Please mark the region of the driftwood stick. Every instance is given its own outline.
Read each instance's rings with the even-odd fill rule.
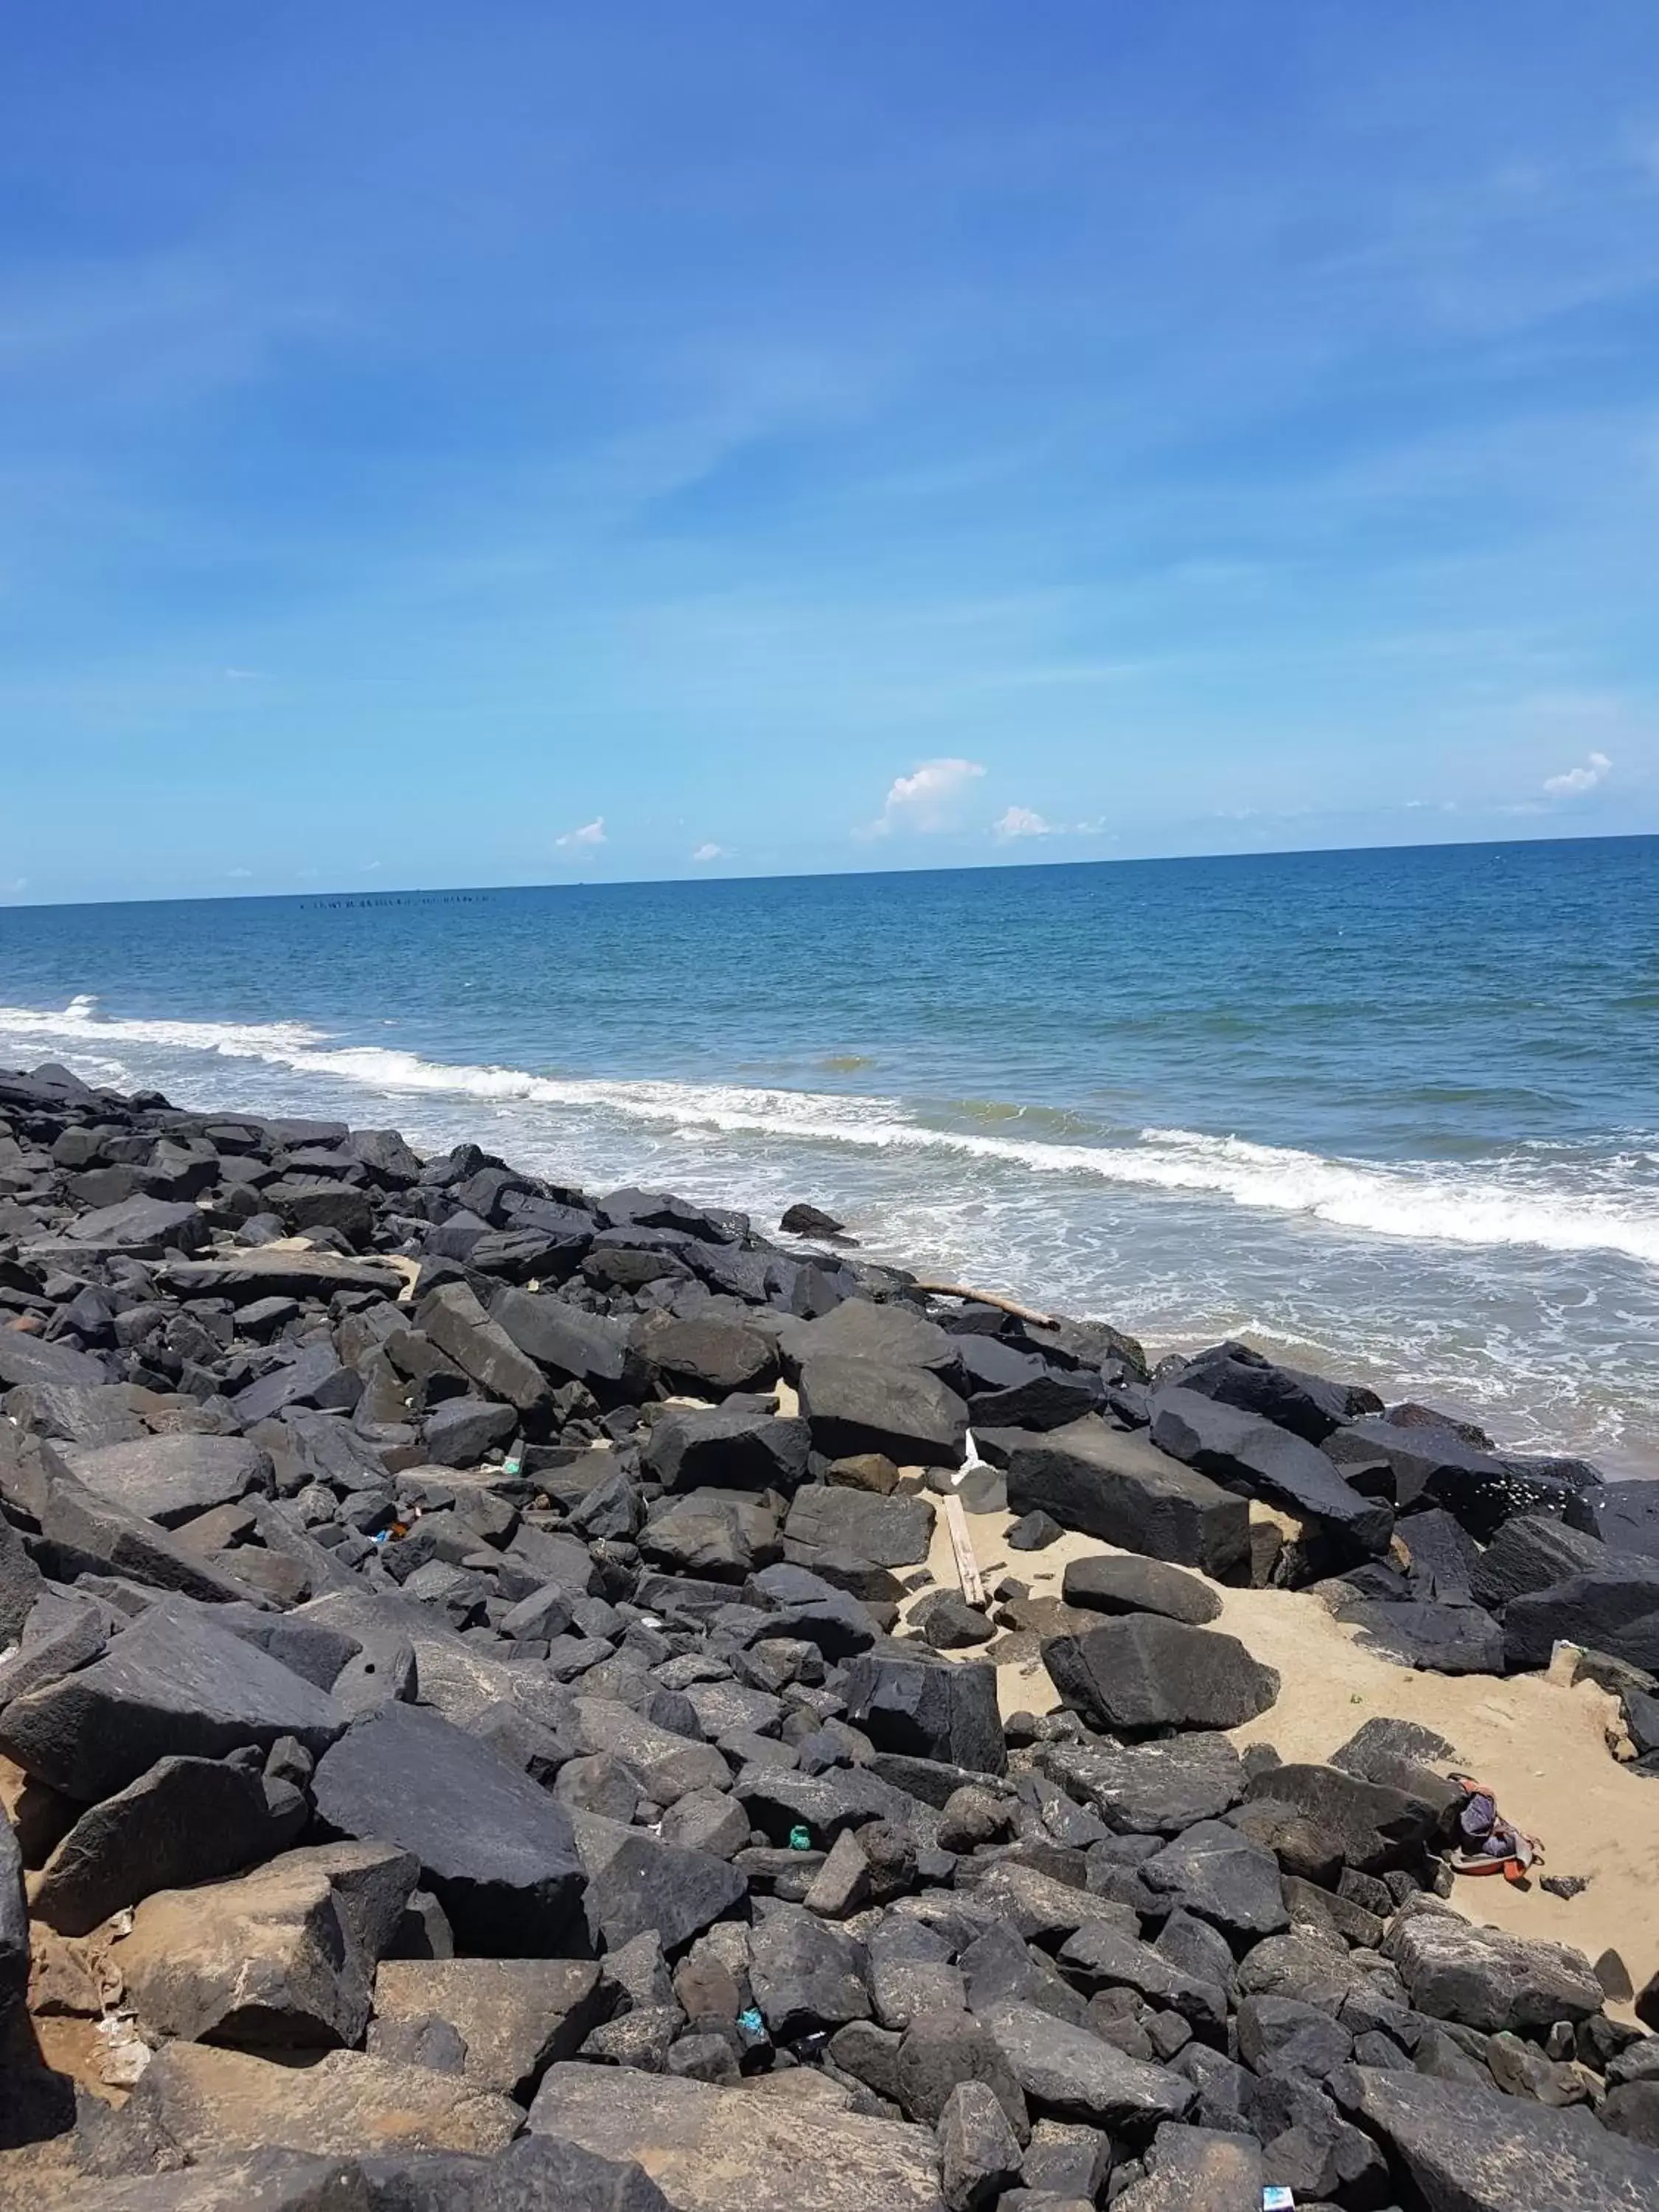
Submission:
[[[925,1293],[954,1297],[985,1304],[1029,1323],[1043,1328],[1053,1328],[1058,1325],[1055,1316],[1030,1308],[1005,1296],[957,1284],[917,1279],[912,1287]]]
[[[962,1501],[953,1492],[945,1494],[942,1504],[963,1599],[974,1607],[983,1608],[986,1602],[984,1588],[974,1551]]]

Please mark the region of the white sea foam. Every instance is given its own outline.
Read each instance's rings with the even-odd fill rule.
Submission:
[[[1239,1207],[1298,1217],[1380,1237],[1486,1247],[1527,1247],[1561,1253],[1613,1252],[1659,1269],[1659,1195],[1651,1188],[1569,1190],[1523,1154],[1469,1169],[1425,1162],[1384,1163],[1346,1159],[1178,1128],[1146,1127],[1095,1143],[1057,1142],[940,1126],[895,1099],[756,1086],[549,1076],[510,1067],[432,1061],[396,1048],[333,1043],[326,1032],[301,1023],[237,1024],[102,1018],[91,997],[78,997],[59,1012],[0,1006],[0,1047],[40,1045],[109,1066],[112,1048],[256,1062],[384,1096],[471,1098],[490,1107],[527,1106],[605,1116],[669,1136],[732,1135],[959,1158],[1045,1176],[1068,1176],[1143,1189],[1224,1198]]]

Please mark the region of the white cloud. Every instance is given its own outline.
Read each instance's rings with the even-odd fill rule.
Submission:
[[[1608,756],[1598,750],[1590,752],[1583,764],[1546,780],[1542,788],[1549,795],[1560,797],[1577,796],[1596,788],[1605,779],[1613,765]]]
[[[885,836],[896,829],[921,834],[933,834],[951,827],[955,805],[971,781],[985,775],[983,765],[957,757],[943,757],[923,762],[909,775],[895,779],[887,793],[880,816],[870,827],[869,834]]]
[[[601,814],[588,823],[564,834],[555,839],[556,847],[561,848],[595,848],[605,844],[607,841],[604,817]]]
[[[253,872],[247,867],[239,866],[227,870],[228,878],[231,879],[251,879]]]
[[[700,864],[708,863],[731,856],[731,848],[711,841],[703,842],[692,851],[690,857],[693,862]]]
[[[1058,834],[1060,825],[1053,824],[1034,810],[1011,804],[993,826],[993,835],[1000,841],[1046,836]]]

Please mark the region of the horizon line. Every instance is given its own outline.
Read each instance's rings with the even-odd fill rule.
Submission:
[[[81,910],[87,908],[288,902],[385,904],[397,899],[510,896],[532,891],[588,891],[737,883],[777,884],[860,879],[889,875],[1002,874],[1036,869],[1152,867],[1391,853],[1455,852],[1569,844],[1659,842],[1659,830],[1617,832],[1595,831],[1502,838],[1452,838],[1414,842],[1276,848],[1264,850],[990,860],[946,865],[897,863],[880,867],[664,875],[503,884],[447,883],[351,886],[280,891],[238,890],[148,897],[0,901],[0,914]]]

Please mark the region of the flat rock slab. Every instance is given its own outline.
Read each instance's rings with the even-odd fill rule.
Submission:
[[[491,1747],[424,1708],[392,1703],[352,1727],[321,1760],[313,1781],[319,1821],[337,1834],[391,1843],[414,1853],[465,1948],[485,1955],[546,1956],[562,1950],[580,1907],[584,1881],[568,1814],[550,1795]]]
[[[396,1297],[406,1285],[403,1273],[367,1261],[278,1245],[241,1251],[233,1257],[172,1263],[162,1271],[164,1282],[181,1298],[225,1297],[237,1306],[274,1297],[328,1299],[339,1291],[369,1291]]]
[[[1318,1521],[1333,1535],[1345,1539],[1359,1554],[1374,1555],[1386,1548],[1394,1522],[1393,1507],[1351,1487],[1328,1457],[1306,1439],[1250,1412],[1177,1386],[1157,1394],[1152,1400],[1152,1434],[1157,1446],[1222,1483]]]
[[[1091,1805],[1113,1830],[1121,1833],[1176,1835],[1200,1820],[1218,1819],[1245,1796],[1247,1776],[1237,1750],[1225,1735],[1198,1732],[1172,1740],[1120,1747],[1099,1743],[1039,1745],[1032,1762],[1080,1802]]]
[[[783,1527],[787,1540],[825,1550],[843,1552],[890,1569],[916,1565],[927,1558],[935,1519],[930,1504],[920,1497],[881,1496],[847,1487],[814,1486],[798,1491]]]
[[[1339,1618],[1359,1630],[1361,1643],[1381,1656],[1403,1666],[1450,1674],[1501,1674],[1504,1665],[1504,1637],[1501,1626],[1478,1606],[1418,1601],[1391,1602],[1364,1600],[1343,1606]]]
[[[170,1529],[213,1508],[234,1504],[251,1493],[270,1494],[273,1468],[269,1455],[243,1437],[185,1434],[150,1436],[91,1450],[66,1449],[64,1454],[77,1480],[96,1494]]]
[[[374,2002],[376,2020],[408,2021],[433,2016],[452,2024],[465,2043],[465,2078],[477,2086],[508,2095],[531,2094],[549,2063],[574,2057],[587,2034],[608,2015],[611,2004],[602,1990],[601,1969],[591,1960],[459,1959],[383,1960],[374,1980]]]
[[[375,1965],[399,1926],[420,1869],[412,1855],[380,1844],[349,1842],[287,1852],[247,1875],[208,1886],[159,1892],[140,1904],[131,1932],[115,1954],[131,2002],[145,2026],[163,2035],[195,2040],[211,2036],[222,2043],[319,2048],[359,2042],[368,2021]]]
[[[1559,2020],[1583,2020],[1601,2008],[1605,1995],[1587,1958],[1568,1946],[1527,1940],[1472,1923],[1455,1913],[1425,1911],[1395,1920],[1384,1941],[1383,1952],[1397,1967],[1416,2010],[1489,2033],[1545,2028]]]
[[[292,1735],[318,1758],[343,1731],[346,1717],[331,1697],[253,1645],[212,1625],[210,1612],[174,1598],[159,1602],[119,1635],[94,1664],[14,1700],[0,1719],[0,1747],[26,1771],[83,1803],[94,1803],[127,1787],[161,1759],[174,1756],[218,1758],[246,1745],[267,1749],[279,1736]]]
[[[1290,1925],[1279,1866],[1273,1855],[1255,1846],[1225,1821],[1205,1820],[1185,1831],[1139,1867],[1140,1876],[1151,1888],[1172,1896],[1185,1910],[1234,1936],[1265,1936],[1282,1932]]]
[[[1114,1731],[1166,1727],[1226,1729],[1240,1725],[1267,1711],[1277,1699],[1280,1680],[1275,1670],[1258,1663],[1236,1638],[1149,1614],[1108,1621],[1079,1635],[1051,1638],[1042,1646],[1044,1662],[1063,1699],[1094,1726]]]
[[[193,1204],[172,1202],[140,1195],[79,1216],[63,1233],[76,1244],[97,1249],[125,1252],[136,1256],[158,1256],[169,1249],[189,1255],[199,1251],[210,1242],[210,1229],[206,1216]]]
[[[531,2110],[529,2127],[611,2158],[635,2160],[679,2212],[941,2212],[936,2155],[932,2130],[832,2109],[809,2095],[784,2095],[774,2088],[725,2088],[639,2070],[570,2063],[552,2066]]]
[[[1555,2110],[1524,2099],[1496,2096],[1481,2087],[1425,2078],[1413,2072],[1360,2069],[1358,2075],[1362,2116],[1401,2161],[1433,2212],[1642,2212],[1659,2201],[1659,2154],[1615,2135],[1577,2110]]]
[[[1214,1590],[1197,1577],[1162,1562],[1131,1555],[1103,1554],[1071,1562],[1065,1569],[1061,1594],[1067,1605],[1112,1615],[1146,1612],[1195,1626],[1203,1626],[1220,1614],[1222,1601]]]
[[[111,1376],[100,1360],[67,1344],[47,1341],[0,1325],[0,1389],[8,1390],[33,1385],[62,1385],[73,1388],[91,1389],[108,1384]]]
[[[176,2041],[155,2053],[128,2105],[135,2120],[188,2153],[205,2155],[273,2146],[334,2158],[422,2149],[492,2154],[504,2148],[516,2132],[523,2114],[513,2102],[453,2075],[380,2060],[350,2051],[331,2051],[313,2066],[293,2067],[208,2045]]]
[[[1113,2131],[1133,2126],[1149,2130],[1161,2122],[1182,2118],[1197,2094],[1194,2084],[1163,2068],[1134,2058],[1084,2028],[1074,2027],[1034,2006],[1012,2004],[993,2009],[984,2021],[1020,2087],[1035,2108],[1053,2116],[1091,2124]]]
[[[1220,1579],[1233,1574],[1249,1561],[1249,1502],[1153,1446],[1144,1436],[1115,1430],[1098,1416],[1090,1415],[1013,1448],[1007,1462],[1008,1509],[1018,1515],[1042,1510],[1067,1528],[1142,1555],[1197,1568]]]
[[[953,1662],[931,1655],[918,1656],[911,1646],[886,1646],[854,1656],[846,1668],[847,1720],[866,1734],[878,1750],[906,1754],[983,1773],[1001,1774],[1006,1771],[1006,1751],[998,1705],[995,1668],[985,1662]]]

